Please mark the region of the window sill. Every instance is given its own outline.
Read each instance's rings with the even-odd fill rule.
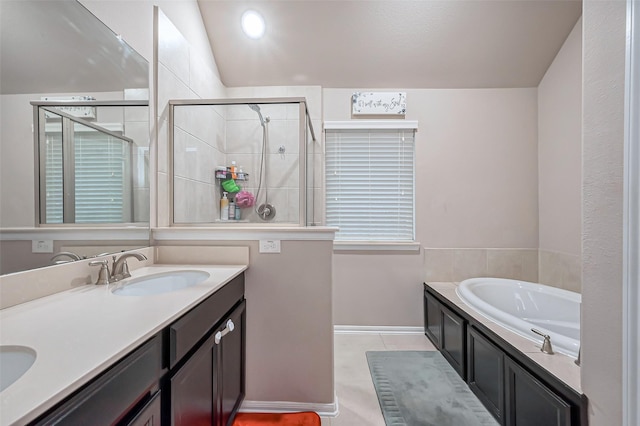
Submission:
[[[334,241],[333,248],[334,251],[393,251],[416,252],[420,251],[420,242],[383,242],[351,241]]]

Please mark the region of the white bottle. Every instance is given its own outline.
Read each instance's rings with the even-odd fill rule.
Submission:
[[[231,220],[235,220],[236,210],[236,205],[234,201],[230,201],[232,202],[229,202],[228,211],[228,219]]]
[[[223,197],[220,201],[220,219],[226,222],[229,218],[229,201],[227,197],[227,192],[223,192]]]

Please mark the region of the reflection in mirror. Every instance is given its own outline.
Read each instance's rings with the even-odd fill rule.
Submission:
[[[112,224],[119,223],[147,225],[149,217],[148,170],[148,110],[146,101],[83,102],[61,105],[48,101],[34,103],[34,127],[39,129],[36,138],[39,179],[39,224]]]
[[[55,257],[56,253],[68,251],[81,258],[149,245],[149,187],[148,168],[149,110],[147,106],[149,89],[149,69],[147,61],[76,0],[0,0],[0,93],[2,114],[0,120],[0,275],[51,265],[61,261],[74,261],[74,256]],[[38,193],[40,166],[34,142],[35,136],[41,136],[51,145],[44,149],[48,178],[44,204]],[[50,103],[35,115],[32,102]],[[73,105],[87,99],[97,103],[83,106]],[[104,198],[91,204],[92,194],[99,194]],[[99,106],[118,101],[122,106]],[[105,165],[105,175],[95,174]],[[41,217],[41,204],[48,208]],[[89,110],[89,116],[81,116]]]

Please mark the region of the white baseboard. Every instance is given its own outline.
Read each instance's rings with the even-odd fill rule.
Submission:
[[[337,396],[334,396],[334,402],[326,404],[318,403],[308,403],[281,401],[260,401],[244,400],[240,408],[239,412],[246,412],[277,413],[296,412],[311,411],[315,412],[322,417],[337,417],[339,410]]]
[[[388,334],[424,334],[424,328],[419,326],[362,326],[340,325],[334,325],[334,334],[358,334],[365,333]]]

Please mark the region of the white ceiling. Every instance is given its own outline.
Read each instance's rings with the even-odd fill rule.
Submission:
[[[228,86],[313,85],[336,88],[451,88],[536,87],[581,14],[582,4],[580,0],[439,0],[252,0],[198,0],[204,22],[223,83]],[[265,37],[253,41],[241,32],[240,23],[242,12],[252,8],[264,16],[267,28]]]

